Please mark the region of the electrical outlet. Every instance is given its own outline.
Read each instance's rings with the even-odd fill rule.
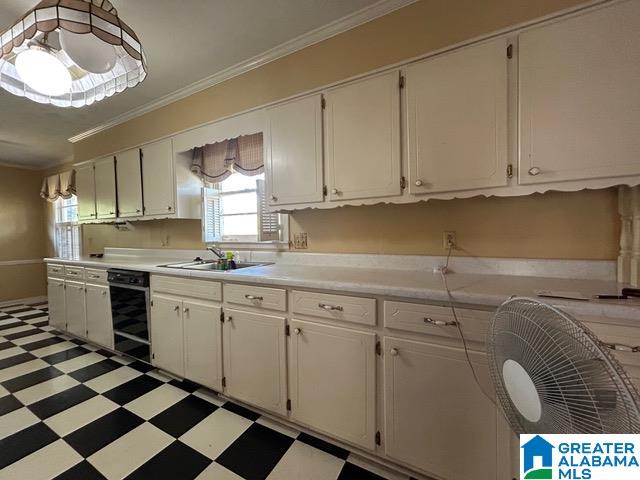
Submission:
[[[294,248],[297,249],[306,249],[308,248],[307,239],[307,233],[305,232],[302,232],[294,234]]]
[[[443,247],[445,250],[449,250],[450,248],[454,250],[457,249],[457,245],[456,232],[454,231],[446,231],[444,232],[443,233]]]

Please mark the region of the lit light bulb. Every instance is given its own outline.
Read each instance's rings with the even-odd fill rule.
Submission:
[[[59,96],[70,92],[72,83],[72,79],[68,70],[60,60],[50,53],[40,48],[31,48],[22,52],[16,57],[15,64],[16,69],[21,79],[32,89],[44,95],[53,96]]]

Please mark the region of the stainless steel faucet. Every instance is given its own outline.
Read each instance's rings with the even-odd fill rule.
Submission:
[[[210,251],[220,259],[226,258],[225,257],[225,253],[220,249],[214,246],[210,246],[206,249]]]

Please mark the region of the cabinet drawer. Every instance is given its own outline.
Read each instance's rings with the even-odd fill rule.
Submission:
[[[619,348],[632,347],[640,346],[640,330],[636,327],[606,323],[596,317],[578,317],[598,338],[602,342],[606,344],[615,345]],[[640,375],[640,352],[619,350],[611,350],[614,355],[625,367],[627,371],[631,376]]]
[[[376,303],[375,299],[337,295],[300,291],[292,291],[293,313],[350,322],[367,325],[376,326]]]
[[[64,269],[65,276],[69,278],[78,279],[84,279],[84,267],[72,266],[65,266]]]
[[[390,301],[384,301],[384,326],[388,328],[459,339],[460,335],[455,323],[455,319],[450,307]],[[455,312],[466,339],[481,342],[485,341],[486,333],[493,314],[492,312],[460,308],[456,308]]]
[[[107,283],[108,275],[106,270],[96,269],[91,269],[87,268],[85,271],[85,278],[87,282],[92,283],[101,283],[99,284]]]
[[[50,276],[60,276],[64,275],[64,268],[62,265],[54,264],[48,264],[47,267],[47,274]]]
[[[213,281],[166,276],[151,275],[151,288],[153,292],[162,292],[177,295],[197,298],[215,301],[221,301],[222,296],[221,283]]]
[[[225,302],[262,308],[280,311],[286,311],[287,307],[286,302],[286,291],[282,289],[255,286],[251,285],[229,284],[225,284],[224,288]]]

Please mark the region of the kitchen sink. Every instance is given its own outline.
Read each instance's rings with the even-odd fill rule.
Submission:
[[[160,267],[172,268],[190,270],[219,271],[225,271],[227,272],[240,269],[258,266],[263,266],[271,263],[268,263],[236,262],[236,269],[220,270],[219,268],[217,260],[193,260],[195,261],[160,265]]]

